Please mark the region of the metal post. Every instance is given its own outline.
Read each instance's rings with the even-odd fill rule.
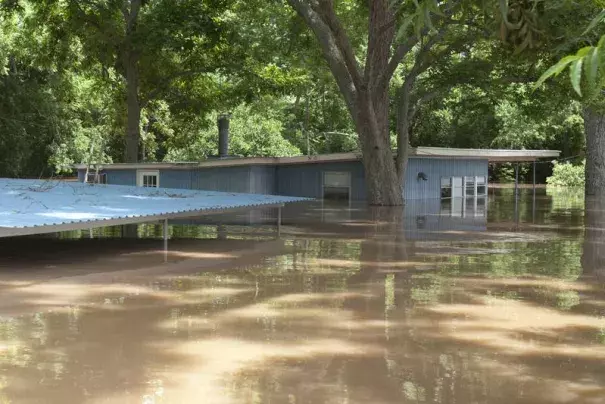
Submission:
[[[282,206],[278,207],[277,218],[277,233],[278,239],[281,235],[281,231],[282,217]]]
[[[536,162],[534,159],[533,164],[533,188],[535,194],[536,186]]]
[[[519,163],[515,163],[515,188],[514,192],[515,204],[515,223],[518,223],[519,217],[519,208],[518,204],[519,194]]]
[[[515,197],[517,197],[519,190],[519,163],[516,163],[515,168]]]
[[[534,159],[533,164],[533,190],[532,211],[532,223],[535,223],[536,211],[536,162]]]
[[[168,219],[163,220],[163,233],[164,253],[164,261],[167,262],[168,260]]]

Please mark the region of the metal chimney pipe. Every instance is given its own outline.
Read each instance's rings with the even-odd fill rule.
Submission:
[[[218,117],[219,144],[218,152],[219,158],[224,158],[229,156],[229,134],[230,114],[223,114]]]

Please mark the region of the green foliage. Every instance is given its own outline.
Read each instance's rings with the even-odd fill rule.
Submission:
[[[563,187],[580,188],[585,186],[585,161],[583,161],[581,165],[574,165],[568,162],[564,163],[554,163],[553,175],[547,179],[547,184],[556,187]]]
[[[282,123],[275,117],[253,110],[250,106],[240,105],[233,111],[230,123],[230,154],[244,157],[263,156],[290,156],[300,154],[300,150],[294,146],[282,137],[283,127]],[[217,154],[218,144],[218,133],[215,124],[205,129],[192,133],[191,141],[180,147],[173,147],[168,151],[167,160],[198,161]]]

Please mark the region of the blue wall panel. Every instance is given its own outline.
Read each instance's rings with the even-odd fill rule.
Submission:
[[[136,170],[130,169],[124,170],[103,170],[107,175],[107,184],[116,185],[125,185],[136,186]]]
[[[165,188],[188,189],[192,189],[192,170],[185,170],[181,169],[177,170],[166,169],[162,169],[160,172],[160,187]]]
[[[281,165],[277,167],[277,195],[294,196],[318,198],[322,198],[323,178],[323,173],[327,171],[348,172],[351,174],[351,198],[354,200],[365,200],[365,183],[363,166],[361,162],[345,162],[339,163],[300,164],[296,165]]]
[[[343,162],[339,163],[323,163],[268,166],[249,166],[200,168],[192,170],[180,169],[160,169],[160,186],[167,188],[194,189],[247,193],[272,194],[318,198],[322,198],[323,180],[323,173],[328,171],[349,172],[351,177],[351,200],[361,201],[366,200],[366,190],[363,164],[359,162]],[[466,176],[488,176],[488,160],[471,160],[410,157],[408,165],[405,198],[409,200],[440,198],[441,177]],[[127,170],[106,170],[108,184],[123,185],[136,185],[136,169]],[[418,180],[418,172],[426,173],[428,181]],[[83,171],[79,171],[79,176],[83,176]]]
[[[191,188],[194,189],[243,193],[250,193],[250,166],[238,166],[236,167],[223,167],[196,169],[191,172]]]
[[[249,192],[257,194],[277,194],[276,189],[277,185],[276,178],[276,166],[250,166],[250,188]]]
[[[441,177],[483,176],[488,177],[488,160],[473,160],[426,158],[414,157],[409,159],[406,176],[405,199],[417,199],[440,198]],[[418,174],[421,172],[425,173],[428,179],[428,181],[418,180]]]

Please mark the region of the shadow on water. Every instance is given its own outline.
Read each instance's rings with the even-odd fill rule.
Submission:
[[[139,240],[112,238],[85,241],[76,235],[53,241],[14,262],[22,270],[18,282],[27,282],[27,268],[40,275],[48,258],[64,277],[14,285],[2,292],[6,300],[25,307],[24,314],[0,318],[0,403],[455,403],[605,403],[605,295],[601,246],[605,239],[605,207],[589,202],[586,211],[564,195],[540,194],[535,198],[522,194],[511,214],[511,195],[501,194],[481,203],[410,203],[404,210],[312,204],[285,210],[282,241],[246,234],[236,224],[225,225],[222,238],[210,230],[172,240],[175,258],[156,271],[148,271],[151,261],[138,259],[156,250],[157,236],[152,229]],[[25,251],[26,241],[12,240],[4,251]],[[194,270],[175,267],[190,263],[191,254],[199,254]],[[10,261],[5,259],[0,279],[10,279]],[[88,258],[96,263],[82,272],[76,271]],[[116,269],[116,257],[132,260]],[[262,252],[252,255],[241,253],[252,248]]]

